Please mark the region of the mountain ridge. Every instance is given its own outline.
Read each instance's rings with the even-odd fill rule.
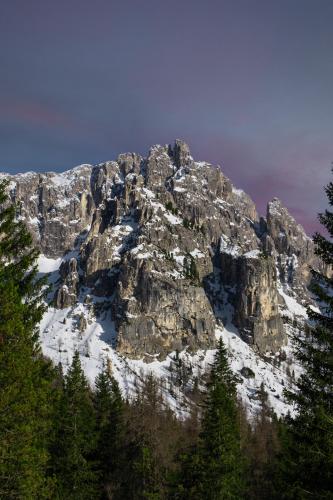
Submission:
[[[57,327],[48,322],[42,333],[44,344],[52,345],[52,338],[44,330],[53,331],[54,348],[47,351],[59,359],[61,341],[68,345],[70,335],[76,339],[85,357],[91,339],[101,334],[109,346],[126,359],[167,360],[171,353],[185,351],[192,356],[198,351],[215,349],[216,331],[237,331],[240,338],[253,352],[276,359],[288,348],[288,337],[291,309],[304,319],[302,306],[313,302],[307,288],[310,280],[309,266],[320,266],[311,241],[277,198],[268,203],[266,218],[260,217],[251,198],[242,191],[235,188],[221,170],[205,162],[195,162],[186,143],[177,139],[173,146],[153,146],[145,159],[134,153],[120,154],[116,160],[93,166],[84,164],[63,173],[27,174],[11,176],[9,189],[12,200],[18,204],[18,216],[26,222],[45,257],[59,263],[59,270],[53,270],[54,293],[50,299],[55,316],[71,326],[64,329],[56,319]],[[101,331],[93,333],[91,325],[103,323],[103,317],[108,318]]]

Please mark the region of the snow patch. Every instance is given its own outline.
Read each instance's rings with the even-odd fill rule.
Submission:
[[[166,212],[165,211],[164,216],[172,225],[177,225],[182,224],[182,219],[168,212]]]
[[[242,197],[246,194],[245,193],[244,191],[240,189],[236,189],[235,187],[232,187],[232,192],[236,195],[240,197]]]
[[[59,270],[61,263],[63,259],[61,258],[54,259],[50,258],[47,257],[42,254],[40,254],[38,258],[37,263],[38,269],[40,273],[51,273],[56,271]]]
[[[256,249],[254,250],[253,250],[246,252],[243,256],[246,258],[258,258],[261,252],[259,251],[261,250]]]
[[[142,188],[142,192],[148,197],[146,198],[152,199],[156,198],[155,192],[154,194],[151,190],[150,190],[146,188]]]
[[[287,315],[304,317],[303,318],[308,319],[306,308],[298,302],[297,301],[296,299],[284,292],[283,287],[282,289],[281,283],[278,287],[278,291],[279,293],[283,298],[285,302],[286,306],[287,309],[282,311],[283,313],[287,312]]]
[[[204,258],[205,256],[200,250],[196,248],[195,250],[194,248],[194,250],[190,252],[190,255],[195,258]]]
[[[234,245],[225,235],[222,235],[220,239],[220,251],[227,254],[231,255],[234,257],[239,257],[241,254],[241,249],[238,245]]]

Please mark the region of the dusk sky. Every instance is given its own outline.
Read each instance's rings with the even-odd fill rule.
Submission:
[[[12,173],[27,171],[65,170],[81,163],[96,163],[115,158],[120,152],[133,151],[146,155],[149,146],[156,143],[165,144],[181,138],[188,142],[195,159],[217,163],[236,186],[248,192],[256,202],[260,213],[264,214],[267,201],[277,195],[311,235],[317,226],[315,214],[327,206],[323,187],[331,178],[330,164],[333,159],[333,0],[117,0],[42,0],[1,1],[0,16],[0,170]]]

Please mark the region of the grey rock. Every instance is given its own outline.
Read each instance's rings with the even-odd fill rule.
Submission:
[[[185,167],[193,163],[193,159],[190,154],[190,150],[188,146],[184,141],[177,139],[174,146],[173,150],[171,150],[171,153],[174,159],[175,165],[176,163],[177,168]]]
[[[215,323],[225,321],[226,295],[234,307],[233,320],[243,338],[261,352],[278,352],[287,340],[279,310],[285,304],[278,287],[288,287],[298,300],[311,302],[307,287],[310,279],[309,265],[318,267],[322,265],[315,256],[311,241],[278,200],[268,203],[267,218],[259,218],[254,203],[243,191],[235,189],[219,167],[193,160],[188,145],[179,139],[172,145],[151,147],[146,159],[134,153],[120,154],[116,161],[109,161],[96,166],[83,165],[63,174],[48,173],[42,174],[32,173],[10,176],[10,196],[18,205],[18,215],[24,219],[41,251],[48,257],[63,257],[58,286],[54,298],[55,306],[61,308],[70,307],[79,300],[94,302],[87,294],[104,297],[111,310],[117,333],[117,347],[119,351],[133,357],[159,355],[162,359],[171,350],[207,348],[215,345]],[[86,327],[83,319],[78,327],[83,331]]]
[[[279,296],[277,288],[277,277],[274,258],[266,257],[261,253],[253,257],[245,255],[235,256],[221,252],[221,276],[225,285],[233,289],[233,303],[235,307],[233,320],[244,339],[254,346],[262,353],[269,351],[276,352],[286,341],[282,320],[279,311]]]
[[[79,275],[77,269],[77,262],[76,258],[72,258],[63,262],[60,267],[60,275],[62,283],[55,293],[54,301],[57,307],[61,309],[74,305],[77,301],[77,296],[79,289]]]
[[[193,285],[184,280],[174,280],[170,277],[154,272],[153,266],[142,263],[138,268],[131,270],[128,266],[122,274],[119,282],[117,298],[114,303],[118,329],[118,349],[126,355],[137,356],[143,352],[147,354],[159,354],[163,358],[168,352],[188,346],[193,350],[213,346],[215,342],[214,332],[215,320],[211,307],[202,287]]]
[[[84,332],[86,330],[87,326],[87,321],[83,313],[79,316],[78,321],[78,328],[80,332]]]
[[[305,301],[309,302],[308,286],[311,280],[311,268],[319,269],[324,272],[327,272],[321,260],[315,255],[313,242],[306,234],[301,225],[297,224],[294,218],[290,215],[288,211],[276,197],[267,205],[267,232],[264,238],[266,241],[266,246],[270,254],[275,256],[280,279],[282,284],[290,288],[298,296]]]
[[[240,370],[240,374],[245,378],[250,379],[248,378],[253,378],[255,377],[255,373],[248,367],[244,367]]]

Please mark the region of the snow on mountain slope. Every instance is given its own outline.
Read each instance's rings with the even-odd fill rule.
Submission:
[[[104,298],[91,295],[88,303],[83,302],[84,293],[75,306],[61,309],[49,307],[40,324],[40,339],[43,353],[56,364],[61,363],[65,373],[71,363],[75,351],[79,352],[82,365],[91,386],[102,367],[109,363],[125,397],[132,397],[146,375],[152,374],[161,381],[165,401],[181,419],[188,416],[192,403],[186,394],[198,380],[199,387],[204,388],[202,378],[209,370],[214,358],[215,349],[201,350],[191,353],[186,349],[177,354],[174,350],[162,361],[158,361],[156,356],[145,356],[140,359],[130,359],[115,350],[116,338],[115,325],[109,308],[105,307]],[[262,385],[267,393],[269,405],[278,416],[286,415],[288,411],[293,411],[286,402],[283,393],[284,389],[293,384],[293,379],[299,375],[300,371],[292,356],[292,347],[290,339],[284,349],[286,356],[281,359],[280,354],[263,356],[258,354],[240,337],[236,327],[230,321],[232,314],[232,307],[229,303],[227,314],[226,326],[217,326],[215,334],[217,339],[221,336],[228,351],[231,368],[238,378],[238,395],[245,405],[250,416],[254,417],[256,413],[260,409],[259,392]],[[47,274],[51,283],[56,283],[59,278],[58,270],[62,259],[50,259],[41,255],[39,259],[39,267],[41,274]],[[285,311],[291,318],[304,317],[304,308],[290,296],[284,294],[286,301]],[[187,376],[183,384],[174,383],[177,377],[175,362],[177,358],[181,359]],[[84,321],[84,332],[79,326]],[[289,334],[295,333],[290,325]]]

